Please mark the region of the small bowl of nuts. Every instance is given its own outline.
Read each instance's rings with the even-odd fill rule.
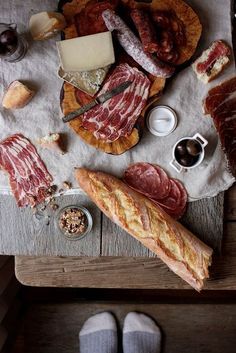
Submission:
[[[91,231],[93,223],[91,214],[86,208],[82,206],[73,205],[71,206],[67,206],[60,210],[57,215],[56,220],[57,226],[60,231],[67,239],[72,240],[77,240],[82,239],[85,235]]]

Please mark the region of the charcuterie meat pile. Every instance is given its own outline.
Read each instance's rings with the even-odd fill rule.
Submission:
[[[19,207],[25,207],[30,205],[32,207],[44,201],[47,195],[47,191],[49,188],[52,181],[52,177],[48,172],[43,162],[37,152],[33,144],[21,134],[16,134],[9,137],[0,143],[0,167],[9,174],[9,180],[12,191]]]
[[[127,81],[131,81],[132,83],[125,91],[113,97],[109,100],[91,109],[82,116],[82,126],[86,129],[92,132],[97,139],[101,139],[107,142],[113,142],[122,136],[126,136],[130,135],[139,116],[146,104],[149,92],[150,83],[147,77],[142,72],[135,68],[131,68],[128,64],[121,64],[115,68],[115,69],[105,84],[100,92],[101,94],[106,92]]]
[[[179,57],[178,47],[185,45],[186,41],[185,28],[183,22],[178,18],[173,10],[167,11],[162,11],[158,10],[154,12],[148,12],[142,9],[135,8],[131,12],[131,16],[139,34],[143,47],[144,51],[148,53],[155,54],[157,58],[163,61],[168,63],[175,64]]]
[[[102,14],[103,18],[108,30],[114,32],[120,44],[124,49],[127,53],[130,56],[145,70],[155,76],[164,77],[170,77],[174,73],[175,69],[171,66],[166,63],[161,62],[156,58],[145,52],[141,42],[131,30],[125,23],[122,18],[110,10],[105,10]]]
[[[219,134],[220,139],[222,147],[225,153],[228,160],[230,169],[233,175],[236,177],[236,112],[236,77],[234,77],[213,88],[209,91],[207,96],[204,102],[204,109],[206,114],[210,114],[213,119],[216,129]]]
[[[132,188],[148,197],[152,201],[161,208],[172,217],[175,219],[179,219],[184,213],[186,209],[187,198],[187,194],[186,190],[180,181],[176,179],[169,178],[165,171],[160,167],[156,165],[147,163],[137,163],[129,166],[124,173],[123,179]]]

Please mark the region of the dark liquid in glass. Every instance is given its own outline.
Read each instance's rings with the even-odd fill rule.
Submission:
[[[16,24],[9,24],[0,23],[0,59],[2,59],[9,62],[14,62],[19,61],[24,57],[27,50],[27,43],[23,37],[19,35],[16,29]]]
[[[0,35],[0,56],[8,56],[15,52],[17,48],[18,44],[18,36],[16,30],[10,29],[3,31]]]

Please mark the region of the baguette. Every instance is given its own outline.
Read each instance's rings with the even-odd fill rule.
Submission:
[[[77,179],[81,187],[89,196],[101,210],[104,214],[138,240],[145,246],[152,251],[173,271],[198,291],[202,289],[204,284],[204,280],[209,277],[208,267],[211,263],[212,249],[202,242],[183,226],[170,217],[167,213],[144,196],[133,190],[120,180],[108,174],[101,172],[96,172],[83,168],[78,168],[75,173]]]

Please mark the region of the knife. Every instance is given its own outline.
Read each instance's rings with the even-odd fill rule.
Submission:
[[[92,108],[99,104],[102,104],[108,100],[122,92],[130,86],[133,82],[131,81],[126,81],[112,89],[103,94],[99,96],[94,100],[87,104],[83,106],[79,109],[72,112],[62,118],[62,119],[64,123],[68,122],[77,117],[83,114]]]

